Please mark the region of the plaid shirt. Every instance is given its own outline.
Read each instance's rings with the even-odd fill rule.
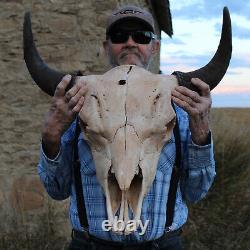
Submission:
[[[144,199],[142,208],[141,217],[142,222],[149,221],[145,234],[140,236],[138,231],[126,236],[118,235],[110,231],[107,232],[102,230],[102,224],[103,220],[107,220],[106,203],[105,197],[102,188],[99,184],[96,175],[95,165],[92,157],[91,150],[81,134],[78,140],[78,144],[79,156],[81,164],[82,183],[84,187],[84,195],[86,211],[88,219],[90,234],[103,239],[117,241],[146,241],[155,239],[160,237],[164,232],[166,220],[166,205],[168,197],[169,186],[172,170],[175,159],[175,140],[173,134],[170,140],[163,148],[159,159],[155,178],[151,187]],[[175,230],[181,227],[187,221],[188,211],[186,201],[195,202],[199,200],[205,196],[212,183],[215,176],[215,166],[212,141],[208,145],[202,146],[195,145],[191,139],[188,116],[182,109],[176,106],[177,117],[179,122],[182,152],[181,171],[181,175],[180,182],[178,186],[173,223],[170,230]],[[41,146],[41,152],[38,170],[41,179],[49,195],[56,200],[62,200],[70,197],[70,218],[73,228],[77,230],[84,230],[80,225],[77,209],[76,198],[72,167],[72,154],[74,133],[76,125],[75,121],[62,137],[61,142],[61,148],[57,157],[53,160],[46,157]]]

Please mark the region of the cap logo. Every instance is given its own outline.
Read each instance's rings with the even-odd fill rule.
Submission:
[[[127,10],[121,11],[114,14],[114,15],[123,14],[121,15],[132,14],[139,14],[137,13],[143,14],[143,12],[137,10],[129,9]]]

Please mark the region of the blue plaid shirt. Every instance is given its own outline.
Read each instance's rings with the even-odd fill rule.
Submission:
[[[90,148],[81,134],[78,140],[78,147],[81,166],[82,183],[84,187],[84,195],[86,211],[88,219],[90,234],[103,239],[117,241],[146,241],[155,239],[160,237],[164,232],[166,220],[166,206],[168,195],[170,179],[175,158],[175,139],[173,133],[170,140],[163,148],[157,166],[156,176],[150,189],[143,202],[141,217],[143,225],[147,219],[150,221],[144,235],[139,235],[138,231],[126,236],[118,235],[110,231],[107,232],[102,230],[102,222],[107,219],[106,203],[103,191],[97,180],[95,167]],[[182,152],[181,171],[181,175],[180,182],[178,186],[173,223],[170,230],[175,230],[179,228],[186,222],[188,214],[187,201],[191,202],[195,202],[203,198],[206,194],[212,183],[215,176],[215,166],[212,141],[208,145],[202,146],[195,145],[191,139],[188,116],[182,109],[176,106],[177,117],[179,122]],[[61,148],[58,156],[54,159],[48,159],[41,148],[41,153],[38,168],[40,177],[48,193],[53,199],[62,200],[70,197],[70,209],[69,213],[72,227],[77,230],[84,230],[80,225],[77,209],[76,198],[72,167],[72,154],[74,133],[76,124],[75,121],[61,138]]]

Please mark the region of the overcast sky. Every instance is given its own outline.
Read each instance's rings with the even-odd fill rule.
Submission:
[[[233,53],[229,68],[226,75],[217,87],[212,92],[214,107],[250,107],[250,83],[249,79],[250,73],[250,1],[242,0],[177,0],[179,1],[170,0],[170,5],[171,9],[174,34],[171,40],[164,32],[162,35],[161,60],[161,69],[164,73],[169,74],[175,70],[186,71],[194,70],[203,66],[210,60],[216,51],[219,43],[222,23],[223,7],[228,6],[231,16],[233,40]]]

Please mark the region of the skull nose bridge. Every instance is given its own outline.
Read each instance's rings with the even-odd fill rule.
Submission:
[[[112,168],[118,183],[121,190],[125,190],[129,189],[131,183],[135,175],[139,172],[138,167],[140,159],[141,144],[136,132],[133,126],[124,123],[124,126],[120,127],[115,134],[111,149],[112,151],[111,156],[112,154]]]

